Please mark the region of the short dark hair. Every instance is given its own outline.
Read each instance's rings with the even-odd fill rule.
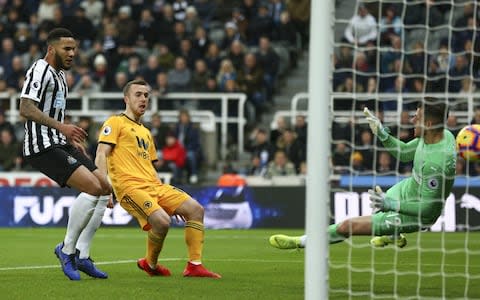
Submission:
[[[126,95],[127,95],[129,91],[131,86],[135,84],[136,85],[140,85],[149,86],[149,85],[145,80],[141,79],[134,79],[136,80],[132,80],[128,82],[127,82],[123,89],[123,94]]]
[[[47,39],[47,44],[49,44],[49,45],[53,42],[60,40],[63,37],[69,37],[74,38],[74,37],[71,31],[65,28],[55,28],[49,32]]]
[[[435,128],[443,130],[445,124],[448,117],[448,107],[445,100],[443,100],[433,97],[425,97],[423,101],[419,103],[419,107],[424,109],[423,110],[424,119],[432,121],[433,125],[436,125]]]

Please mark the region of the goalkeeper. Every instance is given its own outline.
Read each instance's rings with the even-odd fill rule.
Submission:
[[[371,241],[372,245],[379,247],[394,243],[399,247],[403,247],[408,243],[403,233],[415,232],[433,225],[441,214],[445,200],[449,195],[454,182],[456,161],[456,146],[455,139],[452,133],[443,127],[447,118],[448,111],[445,103],[434,98],[427,97],[420,104],[412,121],[415,126],[415,140],[405,143],[390,135],[388,130],[366,107],[364,112],[372,132],[379,138],[392,155],[404,162],[413,161],[413,167],[412,176],[404,179],[393,186],[384,193],[378,185],[374,190],[369,190],[371,206],[375,211],[374,215],[355,217],[329,226],[328,231],[330,244],[340,242],[352,235],[374,235]],[[303,248],[306,244],[306,236],[300,236],[272,235],[269,240],[272,246],[282,249]]]

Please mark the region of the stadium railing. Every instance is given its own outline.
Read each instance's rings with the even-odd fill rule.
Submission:
[[[164,110],[159,111],[159,101],[176,101],[181,100],[210,101],[215,100],[220,101],[220,116],[214,116],[214,122],[220,125],[220,154],[222,159],[225,159],[227,155],[228,124],[236,124],[237,128],[237,138],[239,146],[244,144],[244,127],[246,123],[245,108],[247,98],[245,94],[241,93],[171,93],[161,96],[151,95],[150,100],[150,106],[148,111],[145,115],[145,120],[148,121],[153,113],[158,113],[168,118],[164,121],[172,120],[175,115],[176,110],[168,113]],[[93,117],[95,121],[103,121],[107,117],[124,109],[107,109],[111,106],[103,104],[104,109],[97,109],[92,106],[92,102],[100,100],[109,101],[118,101],[123,99],[123,93],[117,92],[101,92],[81,95],[77,93],[69,93],[69,99],[79,99],[79,102],[71,101],[68,105],[73,107],[72,109],[68,108],[67,114],[73,117],[87,116]],[[19,99],[19,94],[11,94],[3,91],[0,95],[0,102],[7,102],[8,109],[6,113],[9,122],[15,123],[20,120],[18,107]],[[231,116],[232,112],[229,111],[229,102],[237,101],[238,116]],[[198,112],[194,110],[190,112],[194,121],[206,116],[206,112]],[[237,147],[239,157],[244,151],[243,147]],[[210,128],[211,124],[207,125],[202,122],[201,126]]]

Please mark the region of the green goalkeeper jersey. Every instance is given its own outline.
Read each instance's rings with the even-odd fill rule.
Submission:
[[[386,196],[400,201],[400,205],[399,213],[407,215],[419,217],[422,223],[426,225],[432,225],[441,214],[445,200],[449,195],[454,182],[456,166],[456,145],[454,135],[449,131],[444,129],[444,135],[442,140],[434,144],[425,144],[424,138],[416,138],[406,144],[390,135],[383,143],[396,158],[403,162],[413,161],[413,167],[412,176],[404,179],[392,187],[387,191]]]

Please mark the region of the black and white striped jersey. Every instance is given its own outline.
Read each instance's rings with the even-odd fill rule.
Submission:
[[[38,107],[43,113],[60,122],[64,121],[66,102],[68,91],[65,74],[62,69],[58,72],[43,59],[38,59],[30,68],[27,72],[25,80],[20,97],[30,99],[38,102]],[[23,147],[23,152],[24,156],[28,156],[36,154],[45,150],[55,145],[63,145],[67,143],[65,136],[56,129],[41,125],[28,119],[25,124],[25,135]]]

